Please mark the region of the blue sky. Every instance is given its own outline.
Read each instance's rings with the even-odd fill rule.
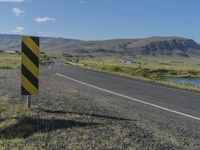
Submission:
[[[121,38],[139,38],[153,36],[181,36],[193,39],[200,43],[200,21],[199,17],[200,13],[200,0],[0,0],[0,33],[13,34],[22,34],[42,36],[49,36],[62,37],[86,40],[97,40]]]

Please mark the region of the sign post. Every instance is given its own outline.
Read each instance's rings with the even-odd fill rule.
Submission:
[[[22,60],[21,65],[21,95],[26,95],[27,97],[27,107],[30,108],[31,106],[31,95],[38,95],[39,81],[39,38],[37,37],[23,36],[22,39],[22,49],[21,56]]]
[[[30,108],[31,106],[31,96],[29,95],[27,95],[27,108]]]

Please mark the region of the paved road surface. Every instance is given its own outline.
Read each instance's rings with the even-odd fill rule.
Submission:
[[[103,97],[112,103],[114,108],[116,106],[120,113],[127,117],[130,119],[140,120],[138,122],[143,126],[149,130],[153,132],[157,133],[157,131],[167,138],[173,143],[179,143],[191,145],[195,145],[195,149],[200,149],[200,92],[191,91],[178,89],[140,80],[132,79],[89,70],[79,68],[75,66],[63,64],[59,62],[57,62],[49,68],[49,71],[56,76],[56,78],[64,83],[73,85],[72,89],[73,87],[80,92],[100,98]]]
[[[158,106],[153,109],[159,109],[159,106],[170,110],[162,110],[164,111],[169,111],[173,110],[177,113],[180,112],[183,117],[188,117],[192,119],[200,120],[200,92],[196,92],[177,89],[147,82],[139,80],[137,80],[116,76],[111,75],[93,71],[82,69],[69,65],[63,65],[56,66],[55,71],[56,73],[67,80],[75,80],[75,82],[83,82],[79,84],[87,84],[84,86],[94,86],[90,88],[95,88],[100,90],[104,90],[110,92],[114,92],[114,95],[118,94],[121,95],[124,100],[126,100],[126,96],[140,102],[147,102],[147,105],[150,105],[151,108],[151,104]],[[192,116],[186,116],[190,114]]]

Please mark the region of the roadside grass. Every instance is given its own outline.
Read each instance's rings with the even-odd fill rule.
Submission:
[[[26,103],[22,102],[19,102],[11,103],[10,99],[8,95],[3,95],[0,91],[0,110],[2,110],[0,113],[0,150],[10,149],[17,150],[22,148],[23,149],[45,149],[44,146],[40,145],[39,146],[30,144],[24,144],[27,137],[28,137],[34,134],[38,134],[43,133],[42,136],[46,135],[44,133],[49,131],[48,126],[52,123],[53,119],[39,119],[38,113],[31,110],[27,110],[24,104]]]
[[[21,64],[21,55],[17,54],[10,54],[0,53],[0,69],[19,69]],[[44,54],[41,54],[40,57],[40,63],[41,65],[45,65],[51,63],[51,59],[48,55]]]
[[[54,51],[50,51],[46,52],[46,56],[47,55],[51,58],[57,59],[58,58],[62,58],[63,56],[63,52],[61,52],[56,50]]]
[[[22,143],[23,144],[25,139],[23,135],[30,132],[28,131],[32,131],[34,127],[36,128],[34,124],[31,124],[27,118],[29,116],[31,119],[34,115],[35,117],[35,113],[26,109],[26,107],[22,101],[18,102],[12,103],[10,97],[7,95],[3,94],[2,90],[1,92],[0,90],[0,150],[11,149],[15,150],[20,149]],[[23,148],[28,149],[33,149],[33,147],[29,145],[28,146],[24,146]],[[21,120],[24,120],[24,122],[21,122]]]
[[[50,64],[52,60],[51,59],[48,55],[44,54],[40,54],[40,56],[39,60],[41,65],[45,65]]]
[[[8,98],[7,96],[0,96],[0,114],[6,111]]]
[[[3,133],[2,131],[7,128],[14,125],[18,122],[17,118],[19,115],[20,114],[25,113],[20,104],[16,103],[11,106],[9,103],[9,96],[4,94],[3,95],[1,91],[0,93],[0,150],[11,149],[18,149],[20,145],[23,141],[23,139],[22,138],[18,138],[6,139],[2,133]],[[14,134],[13,131],[10,130],[8,133],[5,134],[9,135],[10,134]],[[16,129],[14,130],[19,130],[17,129]]]
[[[20,68],[20,59],[21,61],[20,55],[16,54],[10,54],[0,53],[0,69],[15,69]]]
[[[183,84],[173,83],[166,80],[166,78],[176,77],[179,78],[199,78],[200,76],[200,57],[194,57],[188,58],[173,56],[169,57],[165,56],[155,57],[143,57],[141,56],[134,59],[134,63],[130,64],[125,64],[121,63],[121,59],[119,58],[106,57],[94,58],[88,58],[82,59],[81,58],[80,63],[82,63],[85,68],[92,69],[105,72],[131,77],[139,79],[151,81],[169,86],[171,86],[185,89],[196,90],[200,91],[200,88],[192,85],[190,84]]]

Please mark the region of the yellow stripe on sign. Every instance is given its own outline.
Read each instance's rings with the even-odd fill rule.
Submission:
[[[26,36],[22,38],[23,43],[38,57],[39,57],[39,46],[29,37]]]
[[[35,88],[35,86],[34,86],[26,79],[27,78],[22,75],[21,78],[22,86],[32,95],[37,95],[38,94],[38,90],[39,89]]]
[[[35,67],[35,63],[34,65],[31,60],[23,53],[22,54],[22,63],[34,76],[38,79],[39,73],[39,69],[36,65]]]

